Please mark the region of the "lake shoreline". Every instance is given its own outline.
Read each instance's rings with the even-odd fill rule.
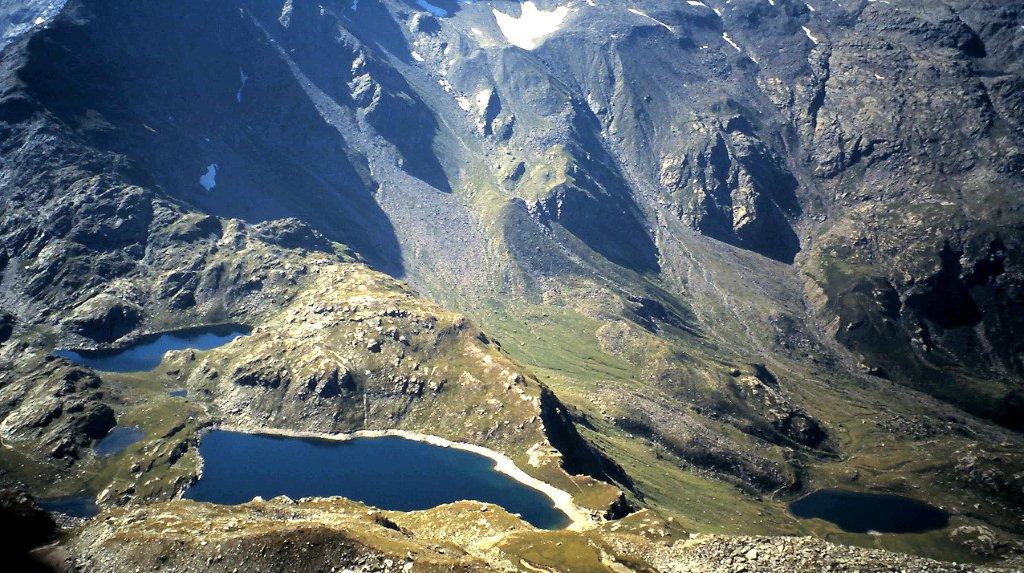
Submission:
[[[366,438],[396,437],[441,447],[462,450],[486,457],[495,462],[495,471],[543,494],[553,502],[554,507],[566,515],[571,523],[565,529],[576,531],[589,529],[596,526],[597,522],[592,513],[578,506],[570,493],[530,475],[517,466],[513,460],[504,454],[488,448],[470,443],[453,441],[433,435],[398,429],[376,430],[361,430],[345,433],[331,433],[222,424],[208,429],[257,435],[320,439],[330,441],[343,442]]]

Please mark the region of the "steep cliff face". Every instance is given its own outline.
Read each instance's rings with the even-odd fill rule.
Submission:
[[[800,247],[792,222],[801,212],[795,196],[798,183],[785,164],[770,148],[752,134],[740,115],[723,124],[702,129],[698,133],[707,133],[707,140],[697,135],[698,148],[683,155],[666,157],[662,160],[659,182],[667,189],[676,205],[677,216],[701,234],[746,248],[783,262],[792,263]]]
[[[616,483],[606,487],[581,476],[598,508],[620,487],[633,503],[665,511],[689,526],[750,533],[807,531],[772,496],[828,485],[917,492],[951,508],[964,525],[1021,534],[1019,498],[1006,492],[1022,457],[1024,401],[1024,7],[994,0],[793,1],[348,0],[253,2],[0,2],[0,274],[0,356],[10,365],[0,377],[0,434],[35,455],[47,450],[65,478],[81,468],[105,476],[87,447],[121,417],[141,416],[138,396],[119,378],[91,373],[44,356],[59,345],[118,346],[151,331],[235,321],[257,326],[251,338],[220,351],[172,356],[154,376],[203,396],[203,411],[166,405],[190,422],[150,454],[173,467],[205,422],[327,431],[386,426],[420,428],[466,422],[452,437],[496,445],[514,456],[534,442],[565,450],[560,468],[537,470],[573,484],[563,469]],[[170,497],[193,472],[191,466],[170,471],[148,490],[119,473],[116,499]],[[965,451],[973,459],[1006,461],[987,479],[964,480]],[[944,552],[952,533],[931,533],[921,551]],[[398,279],[475,323],[414,296]]]

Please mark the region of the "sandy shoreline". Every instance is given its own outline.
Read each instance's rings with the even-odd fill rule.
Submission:
[[[596,522],[592,513],[576,505],[570,493],[532,476],[521,469],[506,455],[482,446],[463,442],[457,442],[436,436],[398,429],[380,430],[360,430],[348,433],[330,433],[229,425],[220,425],[210,429],[252,434],[257,434],[303,438],[311,438],[335,441],[347,441],[362,438],[397,437],[430,444],[435,446],[458,449],[487,457],[495,462],[495,470],[533,489],[539,491],[552,500],[554,507],[566,514],[570,521],[569,530],[584,530],[595,526]]]

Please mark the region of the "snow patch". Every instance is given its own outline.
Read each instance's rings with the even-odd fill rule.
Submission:
[[[214,163],[209,165],[205,174],[201,176],[199,181],[202,186],[209,192],[216,186],[217,164]]]
[[[290,22],[293,11],[293,5],[292,0],[285,0],[280,13],[278,20],[281,25],[286,28],[290,27]]]
[[[478,113],[481,115],[485,114],[492,95],[492,90],[484,88],[478,91],[475,97]]]
[[[697,0],[687,0],[687,3],[691,6],[708,8],[708,6],[702,2]]]
[[[633,8],[628,8],[627,10],[632,13],[651,20],[660,25],[673,32],[673,28],[668,24],[651,16],[644,12],[640,10]]]
[[[412,51],[411,53],[411,57],[415,60],[419,62],[423,62],[425,59],[423,56],[416,51]]]
[[[820,43],[818,38],[814,36],[809,28],[805,26],[801,26],[804,32],[808,39],[810,39],[816,46]]]
[[[741,47],[733,40],[731,38],[728,33],[723,33],[721,37],[735,49],[740,52],[742,52]]]
[[[239,70],[240,74],[240,86],[236,94],[236,100],[238,104],[242,103],[242,93],[248,79],[249,79],[244,70],[240,68]]]
[[[521,5],[521,15],[517,17],[492,9],[493,14],[500,30],[510,44],[528,50],[533,50],[540,46],[544,38],[558,31],[571,9],[567,6],[561,6],[549,11],[543,11],[537,8],[533,1],[528,0]]]

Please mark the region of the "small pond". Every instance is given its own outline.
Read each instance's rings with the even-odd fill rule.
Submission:
[[[791,502],[789,508],[792,514],[801,518],[817,518],[832,522],[845,531],[857,533],[915,533],[945,528],[949,521],[949,515],[943,510],[915,499],[891,494],[866,493],[834,489],[821,489]]]
[[[203,475],[185,494],[186,498],[223,504],[240,504],[259,496],[266,499],[285,494],[292,498],[342,496],[383,509],[407,511],[425,509],[460,500],[477,500],[501,506],[537,527],[551,529],[565,527],[570,521],[544,494],[496,471],[493,460],[477,454],[453,448],[446,448],[397,437],[361,438],[348,441],[334,441],[249,434],[217,430],[204,434],[200,444],[200,453],[203,459]]]
[[[90,367],[100,371],[117,372],[139,372],[152,370],[158,366],[167,351],[184,349],[209,350],[227,344],[238,337],[249,333],[252,329],[238,325],[220,325],[190,329],[150,336],[125,348],[114,350],[100,350],[86,351],[58,350],[53,354],[78,364]]]
[[[145,437],[145,433],[137,426],[116,426],[108,434],[95,445],[94,450],[97,455],[105,457],[114,455],[123,451],[133,444]]]
[[[93,498],[83,495],[61,497],[44,499],[38,499],[36,502],[38,506],[47,511],[57,513],[61,513],[72,517],[87,518],[95,516],[99,511],[99,509]]]

